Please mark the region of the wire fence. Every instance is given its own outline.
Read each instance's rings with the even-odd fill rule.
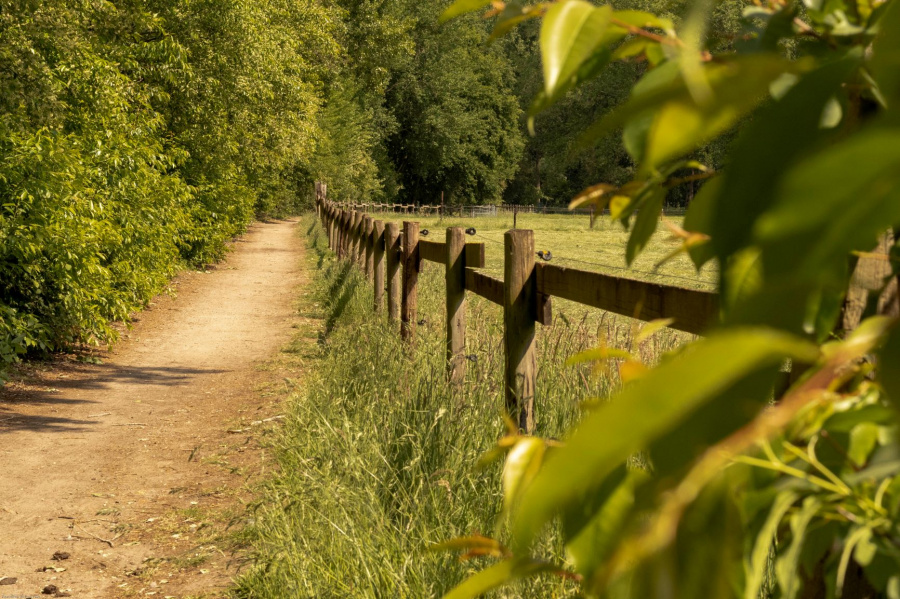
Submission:
[[[544,205],[523,205],[511,204],[489,205],[386,204],[379,203],[345,203],[340,205],[344,208],[365,213],[388,213],[424,216],[440,215],[475,218],[497,216],[503,214],[541,214],[545,215],[598,216],[609,215],[609,210],[596,211],[591,207],[570,209],[566,206]],[[664,206],[662,212],[664,216],[683,216],[687,210],[687,206]]]

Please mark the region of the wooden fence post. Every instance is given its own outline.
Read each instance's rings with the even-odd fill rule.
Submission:
[[[330,236],[331,248],[333,252],[337,253],[337,211],[332,205],[329,209]]]
[[[347,259],[350,246],[350,238],[349,231],[351,220],[351,215],[348,211],[341,209],[340,255],[339,253],[340,258],[345,260]]]
[[[418,247],[419,227],[419,222],[403,221],[403,233],[404,237],[403,244],[401,308],[401,338],[408,341],[413,339],[415,332],[417,313],[417,288],[419,257]]]
[[[361,272],[364,272],[366,264],[365,259],[365,216],[362,212],[358,212],[358,217],[356,231],[356,252],[354,258],[357,265]]]
[[[364,238],[365,242],[365,269],[367,280],[372,281],[374,274],[374,248],[373,233],[374,229],[373,218],[367,214],[365,217],[365,234]]]
[[[346,259],[349,246],[348,231],[350,219],[350,213],[341,207],[340,212],[340,238],[339,242],[340,248],[340,256],[342,259]]]
[[[466,330],[465,307],[465,234],[463,227],[449,227],[446,231],[446,329],[447,357],[450,382],[456,384],[464,383],[466,366],[465,357],[465,334]]]
[[[362,249],[362,214],[354,209],[353,214],[353,247],[350,251],[350,258],[360,269],[363,265],[362,260],[359,259],[359,254]]]
[[[518,422],[519,428],[529,435],[534,429],[534,403],[536,360],[534,350],[536,302],[536,279],[534,271],[535,256],[533,234],[532,230],[513,230],[505,232],[504,243],[504,303],[505,393],[507,409]]]
[[[385,243],[388,309],[389,318],[393,321],[398,321],[400,313],[400,297],[401,293],[400,270],[400,240],[399,225],[395,222],[386,222],[385,227]]]
[[[385,245],[384,222],[376,219],[373,223],[373,233],[372,237],[373,245],[373,266],[374,290],[373,307],[375,312],[381,312],[383,305],[383,298],[385,290]]]

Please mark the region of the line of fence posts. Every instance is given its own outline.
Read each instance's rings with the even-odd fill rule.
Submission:
[[[408,342],[414,341],[417,315],[417,283],[423,260],[445,265],[446,289],[446,357],[449,381],[459,386],[465,379],[466,290],[504,307],[505,401],[510,414],[518,417],[519,428],[528,433],[533,432],[536,363],[535,350],[535,324],[549,325],[552,320],[551,296],[556,296],[580,304],[644,320],[672,318],[670,327],[699,335],[718,317],[718,295],[714,292],[680,288],[535,262],[533,231],[518,229],[507,231],[504,236],[504,280],[497,279],[476,270],[485,266],[485,244],[466,242],[466,233],[462,227],[448,227],[444,243],[419,239],[419,223],[404,221],[402,234],[397,222],[385,222],[326,200],[327,185],[315,183],[316,214],[325,231],[329,246],[339,259],[353,262],[374,285],[373,310],[383,312],[386,299],[388,319],[399,323],[401,337]],[[871,292],[881,288],[876,312],[893,316],[900,314],[897,279],[883,289],[881,283],[891,273],[887,260],[861,259],[854,267],[854,275],[842,315],[842,327],[846,332],[857,327]],[[884,236],[875,251],[886,258],[896,236],[892,233]],[[506,207],[516,214],[519,206]],[[591,222],[596,216],[591,210]]]
[[[387,297],[387,314],[390,320],[399,321],[401,338],[408,342],[414,342],[417,322],[417,297],[418,277],[425,259],[445,264],[446,296],[446,355],[448,380],[455,385],[463,384],[466,372],[465,354],[467,269],[484,267],[485,248],[483,243],[467,243],[465,230],[460,227],[447,227],[445,243],[419,240],[419,223],[404,221],[402,234],[396,222],[384,222],[354,211],[347,211],[317,196],[316,210],[331,248],[339,258],[352,261],[374,285],[373,310],[383,313],[385,293]],[[517,230],[506,234],[506,278],[511,282],[500,302],[504,306],[506,366],[506,404],[511,413],[517,415],[521,429],[530,433],[534,426],[535,355],[534,350],[535,329],[534,244],[531,230]],[[498,281],[482,274],[473,286],[497,285]],[[422,244],[426,244],[427,258],[423,258]],[[482,289],[480,295],[497,293]]]
[[[485,244],[466,242],[466,231],[460,227],[447,227],[444,243],[420,238],[419,222],[404,221],[402,233],[397,222],[384,222],[354,210],[347,210],[326,199],[324,186],[316,188],[316,211],[331,248],[340,260],[351,261],[374,283],[373,308],[378,313],[384,312],[385,294],[389,320],[399,324],[401,338],[410,343],[414,342],[417,322],[417,284],[423,261],[444,264],[446,284],[446,357],[448,380],[457,386],[465,380],[466,290],[502,306],[504,312],[505,404],[524,432],[534,431],[534,409],[536,362],[535,352],[536,324],[549,325],[552,320],[551,296],[556,296],[585,305],[633,317],[637,306],[641,310],[640,319],[674,318],[673,328],[699,334],[718,314],[718,298],[715,293],[668,286],[545,264],[536,263],[533,231],[521,229],[507,231],[504,236],[504,279],[500,280],[477,270],[485,266]]]

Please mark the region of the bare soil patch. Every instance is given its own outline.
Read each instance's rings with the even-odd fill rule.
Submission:
[[[274,465],[259,444],[259,432],[277,424],[278,399],[292,382],[272,359],[290,339],[298,320],[294,304],[303,281],[303,245],[293,220],[256,224],[236,243],[228,259],[209,272],[186,272],[176,280],[177,296],[159,296],[111,351],[97,352],[98,364],[68,358],[29,367],[30,372],[0,390],[0,597],[70,596],[79,598],[158,597],[220,597],[241,565],[235,537],[247,516],[243,508],[249,497],[248,484]]]

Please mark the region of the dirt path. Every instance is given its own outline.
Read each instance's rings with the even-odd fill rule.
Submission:
[[[228,553],[228,517],[247,518],[242,508],[247,482],[268,466],[254,433],[263,426],[250,424],[273,415],[272,388],[285,385],[281,373],[264,366],[291,337],[303,249],[295,221],[255,224],[226,260],[210,273],[190,272],[179,277],[177,297],[160,296],[112,353],[101,353],[102,365],[61,360],[0,391],[0,578],[0,598],[38,597],[48,584],[77,598],[220,596],[238,566]],[[69,553],[69,560],[52,560],[55,552]]]

